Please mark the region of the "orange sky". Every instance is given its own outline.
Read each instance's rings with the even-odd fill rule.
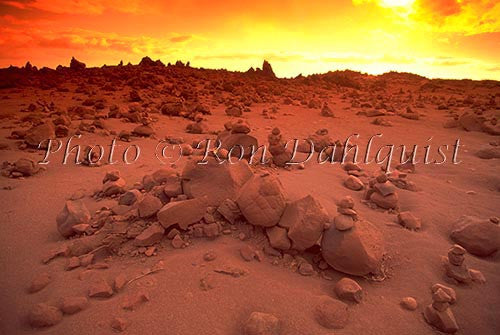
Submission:
[[[195,67],[222,68],[245,71],[251,66],[260,66],[264,58],[269,60],[278,76],[294,76],[300,73],[307,74],[347,68],[377,74],[392,70],[418,73],[430,77],[486,79],[500,79],[500,0],[260,0],[233,2],[226,0],[81,0],[0,0],[0,66],[23,65],[29,59],[34,65],[54,67],[60,64],[68,65],[72,55],[90,65],[116,64],[120,61],[136,63],[145,55],[164,62],[189,61]]]

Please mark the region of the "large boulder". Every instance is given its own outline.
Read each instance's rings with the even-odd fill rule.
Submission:
[[[301,251],[311,247],[319,240],[324,229],[329,220],[328,213],[318,201],[310,195],[290,203],[287,205],[279,223],[280,226],[288,229],[288,236],[293,244],[293,248]]]
[[[169,202],[158,211],[157,216],[159,223],[166,229],[177,224],[181,229],[186,230],[189,226],[198,222],[202,219],[206,212],[207,205],[206,198],[196,198],[187,200]]]
[[[83,202],[79,200],[73,201],[67,201],[64,208],[58,215],[56,219],[57,225],[58,230],[63,237],[69,237],[77,233],[73,229],[74,226],[81,224],[87,224],[90,220],[91,216],[87,208]]]
[[[499,249],[500,245],[500,226],[497,225],[486,219],[482,219],[472,216],[466,216],[464,215],[456,222],[450,236],[453,241],[465,248],[468,252],[477,256],[484,257],[491,255]]]
[[[240,193],[236,201],[245,219],[251,224],[256,226],[271,227],[278,223],[285,209],[286,205],[285,198],[283,194],[283,188],[279,179],[271,175],[267,174],[263,175],[254,176],[241,188]]]
[[[355,222],[355,226],[348,230],[342,231],[337,230],[334,225],[324,232],[321,244],[323,257],[327,263],[335,269],[342,272],[353,275],[362,276],[371,273],[377,273],[380,268],[384,251],[384,244],[383,237],[379,230],[370,222],[364,220]]]
[[[203,197],[207,197],[207,204],[211,206],[217,206],[227,199],[234,199],[238,194],[242,186],[252,177],[253,173],[248,165],[247,161],[241,161],[234,164],[220,164],[214,159],[208,159],[208,164],[198,164],[193,160],[188,162],[185,167],[182,174],[182,189],[187,196],[192,198]]]

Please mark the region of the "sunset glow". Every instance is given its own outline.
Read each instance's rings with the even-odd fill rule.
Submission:
[[[339,69],[349,69],[378,74],[392,70],[416,73],[430,77],[486,79],[500,79],[500,2],[493,0],[401,0],[269,1],[237,2],[198,0],[185,1],[135,0],[125,2],[113,0],[1,0],[0,5],[0,67],[24,65],[28,61],[37,66],[55,67],[59,64],[67,65],[72,55],[90,65],[116,64],[121,61],[136,63],[146,55],[164,62],[190,61],[193,66],[245,71],[250,67],[259,66],[264,58],[270,60],[278,76],[287,77]]]

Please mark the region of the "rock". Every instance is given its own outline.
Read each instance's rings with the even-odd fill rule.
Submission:
[[[217,209],[217,212],[223,216],[229,223],[234,224],[235,224],[237,219],[239,219],[242,215],[242,214],[238,206],[233,200],[229,199],[225,199],[220,205]]]
[[[277,335],[281,334],[281,327],[280,320],[272,314],[268,314],[259,312],[253,312],[243,326],[243,335]]]
[[[33,279],[28,289],[29,294],[30,293],[35,293],[40,291],[48,285],[51,281],[51,275],[47,272],[43,272],[38,274],[33,278]]]
[[[203,121],[199,121],[197,122],[193,122],[187,125],[186,127],[186,131],[187,133],[196,134],[204,134],[209,132],[209,128],[207,123]]]
[[[322,248],[322,254],[325,261],[336,270],[349,274],[361,276],[371,273],[377,273],[381,265],[382,259],[384,252],[384,243],[382,235],[376,227],[371,223],[367,221],[357,221],[354,227],[346,231],[339,231],[333,226],[324,232],[321,244]]]
[[[138,209],[139,217],[144,218],[150,217],[154,215],[161,209],[163,205],[162,201],[158,198],[152,195],[146,195],[140,202],[138,206]]]
[[[206,202],[206,198],[196,198],[187,200],[170,202],[165,205],[158,211],[157,216],[158,220],[162,226],[166,229],[173,225],[177,224],[181,229],[186,230],[191,225],[200,221],[205,216],[207,204]]]
[[[345,196],[339,201],[338,206],[338,207],[342,208],[346,208],[353,209],[355,204],[354,203],[354,199],[350,196]]]
[[[336,283],[334,290],[338,298],[342,300],[347,300],[352,301],[358,303],[362,301],[363,295],[363,291],[360,285],[355,281],[349,278],[345,277]]]
[[[266,229],[266,233],[268,237],[271,246],[276,249],[283,250],[289,250],[291,247],[291,242],[289,238],[288,239],[287,231],[286,229],[278,226],[275,226],[270,228]]]
[[[481,131],[482,129],[482,121],[476,115],[472,114],[466,112],[460,116],[458,121],[465,131]]]
[[[80,267],[81,263],[80,264],[80,259],[77,257],[70,257],[68,260],[66,265],[65,268],[66,271],[69,271],[76,268]]]
[[[79,200],[73,201],[67,201],[64,208],[58,215],[56,219],[57,227],[60,234],[64,237],[69,237],[75,234],[75,231],[73,230],[73,226],[81,224],[85,224],[89,222],[91,217],[89,212],[87,208],[83,202]]]
[[[347,177],[348,178],[344,181],[344,185],[349,189],[356,191],[362,190],[364,187],[364,185],[362,181],[358,178],[352,175],[351,175]]]
[[[395,193],[388,195],[384,197],[384,196],[376,192],[375,192],[370,195],[370,200],[378,206],[384,209],[395,209],[398,207],[399,199],[397,194]]]
[[[449,302],[450,304],[454,304],[456,302],[457,296],[456,298],[456,293],[454,289],[450,287],[446,286],[442,284],[436,283],[438,284],[434,284],[431,288],[431,292],[434,293],[435,293],[440,289],[443,291],[450,297]]]
[[[210,250],[203,254],[203,260],[209,262],[216,260],[214,259],[217,259],[217,255],[215,251]]]
[[[321,116],[328,117],[333,117],[335,116],[333,112],[330,107],[329,107],[327,102],[325,102],[322,108],[321,112]]]
[[[276,77],[270,63],[266,60],[263,61],[262,70],[262,74],[266,77],[268,77],[272,79],[276,78]]]
[[[235,122],[231,123],[231,129],[230,129],[232,133],[244,134],[248,134],[251,131],[250,126],[247,121],[246,121],[242,119],[239,119]]]
[[[239,249],[240,256],[246,261],[249,262],[255,259],[256,257],[256,253],[255,249],[254,249],[248,245],[246,245]]]
[[[208,164],[198,164],[193,160],[187,162],[182,174],[182,187],[185,194],[191,198],[207,197],[207,205],[214,206],[219,206],[225,199],[235,199],[241,188],[254,174],[251,170],[246,161],[240,161],[234,164],[220,164],[214,159],[208,159]]]
[[[111,196],[123,193],[127,190],[125,190],[126,183],[124,179],[122,178],[118,178],[120,179],[106,181],[103,186],[102,193],[103,191],[104,196]]]
[[[149,295],[146,291],[142,290],[138,291],[130,294],[125,297],[121,305],[123,309],[127,310],[131,310],[131,311],[136,309],[141,305],[149,301],[150,300]]]
[[[294,249],[301,251],[311,247],[318,241],[325,227],[329,220],[328,214],[322,205],[314,198],[310,195],[287,204],[279,222],[279,226],[284,227],[288,229],[288,236],[292,243]]]
[[[180,234],[178,234],[172,239],[171,244],[174,249],[179,249],[183,247],[184,246],[184,242]]]
[[[317,322],[322,326],[329,329],[341,329],[345,327],[349,321],[349,317],[348,306],[344,303],[338,300],[325,296],[320,296],[320,302],[316,306],[314,310],[314,315]]]
[[[135,237],[134,244],[137,246],[149,246],[159,242],[163,238],[165,230],[162,226],[156,223],[154,223],[137,236]]]
[[[120,292],[126,285],[128,281],[126,275],[123,273],[119,273],[115,278],[113,284],[114,289],[116,292]]]
[[[480,158],[483,159],[489,159],[500,158],[500,144],[499,146],[495,146],[487,145],[489,146],[484,146],[479,150],[477,151],[475,155]]]
[[[395,193],[396,192],[396,188],[392,183],[387,180],[387,175],[383,174],[377,177],[377,183],[374,184],[373,189],[382,196],[386,197]],[[383,180],[384,181],[379,181],[379,180]]]
[[[108,298],[112,296],[113,295],[113,291],[112,287],[108,284],[106,280],[105,280],[101,278],[95,280],[91,282],[88,292],[88,296],[94,298]]]
[[[57,307],[51,306],[45,303],[38,303],[31,309],[28,315],[28,319],[30,326],[37,328],[50,327],[55,325],[62,320],[62,313]]]
[[[130,322],[124,318],[116,317],[111,321],[111,328],[115,330],[115,331],[122,332],[126,330],[130,324]]]
[[[75,57],[72,57],[70,63],[70,69],[75,70],[84,70],[86,68],[86,64],[77,60]]]
[[[398,215],[398,223],[404,227],[411,230],[419,230],[421,227],[421,221],[420,219],[415,217],[412,213],[408,211],[403,211],[405,212],[400,212]]]
[[[337,215],[334,219],[334,224],[336,229],[340,231],[343,231],[351,229],[354,225],[355,220],[352,216],[340,214],[341,215]]]
[[[65,314],[74,314],[83,310],[88,306],[89,302],[86,296],[73,296],[71,297],[66,297],[62,299],[61,304],[61,311]]]
[[[464,215],[456,222],[450,236],[454,242],[462,246],[470,253],[477,256],[482,257],[490,256],[498,250],[500,245],[500,227],[487,219],[482,219],[472,216],[466,216]]]
[[[47,149],[49,139],[56,139],[55,133],[55,129],[52,123],[47,122],[40,125],[30,128],[25,135],[24,140],[28,146],[36,148],[40,147],[42,149]]]
[[[32,176],[36,174],[39,170],[39,166],[33,161],[29,159],[24,158],[20,158],[14,163],[14,167],[13,171],[21,173],[24,176]]]
[[[248,159],[250,157],[253,150],[258,148],[258,140],[254,137],[250,135],[242,133],[223,132],[218,135],[217,139],[221,144],[221,149],[227,150],[231,157],[231,161],[235,161],[240,158],[244,158]],[[256,154],[255,160],[261,157]]]
[[[407,310],[412,311],[416,310],[418,307],[418,302],[412,297],[404,297],[400,303],[400,304],[403,308]]]
[[[484,284],[486,283],[486,279],[483,274],[479,270],[469,269],[469,276],[471,277],[472,281],[480,284]]]
[[[226,107],[225,114],[229,116],[238,117],[242,116],[242,111],[240,107],[238,106],[231,106],[227,108]]]
[[[151,175],[152,179],[153,180],[155,185],[167,184],[178,181],[179,177],[177,173],[174,169],[170,168],[163,168],[157,170]]]
[[[135,189],[134,189],[124,193],[120,198],[119,201],[119,205],[123,205],[130,206],[137,202],[141,197],[142,199],[142,194],[139,190]]]
[[[131,132],[135,135],[141,137],[149,137],[155,134],[155,133],[152,127],[147,125],[141,125],[134,128],[135,129]]]
[[[299,274],[303,275],[304,276],[310,276],[314,274],[315,272],[313,266],[309,263],[305,261],[304,261],[300,263],[298,269]]]
[[[459,328],[457,324],[453,314],[450,308],[448,308],[443,311],[439,311],[433,308],[431,304],[425,308],[424,313],[424,317],[427,322],[428,323],[444,333],[455,333]]]
[[[263,176],[253,176],[241,189],[236,201],[243,215],[249,223],[256,226],[271,227],[278,223],[285,209],[286,204],[281,183],[276,177],[269,175]]]

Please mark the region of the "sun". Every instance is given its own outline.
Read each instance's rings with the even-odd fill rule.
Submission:
[[[415,1],[416,0],[380,0],[380,5],[384,7],[411,7]]]

